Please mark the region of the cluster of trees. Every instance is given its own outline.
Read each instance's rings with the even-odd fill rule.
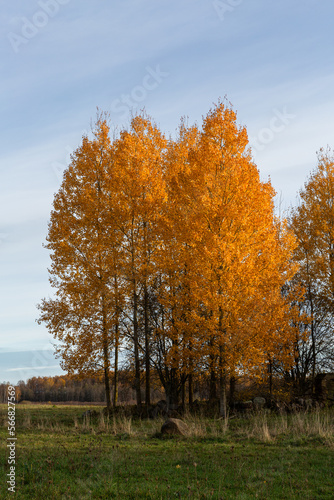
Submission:
[[[298,392],[302,394],[311,386],[312,393],[315,389],[315,375],[322,371],[334,371],[334,365],[334,153],[328,148],[319,150],[318,157],[318,164],[300,192],[300,205],[292,210],[289,219],[289,225],[296,238],[297,244],[293,257],[299,268],[292,281],[292,286],[297,285],[303,288],[303,296],[298,302],[298,308],[303,314],[304,321],[299,321],[294,347],[295,359],[289,374]]]
[[[150,405],[152,369],[158,374],[170,408],[177,404],[187,385],[189,402],[193,400],[193,379],[204,373],[210,380],[210,399],[219,399],[221,416],[226,414],[226,384],[242,373],[272,379],[273,372],[279,370],[301,381],[302,370],[308,373],[307,356],[314,373],[322,353],[318,351],[320,337],[330,339],[330,304],[320,300],[321,293],[327,293],[331,277],[326,286],[316,267],[312,271],[311,295],[306,294],[309,276],[304,268],[311,250],[301,242],[312,224],[307,212],[294,212],[289,223],[275,215],[274,202],[275,193],[270,183],[262,181],[249,149],[246,129],[237,125],[236,114],[230,105],[220,102],[206,116],[201,127],[188,125],[182,119],[176,138],[168,140],[145,112],[132,118],[130,126],[111,139],[107,117],[99,115],[91,139],[85,136],[80,147],[75,151],[53,205],[46,246],[51,256],[50,281],[56,296],[41,301],[39,323],[43,322],[57,341],[56,350],[65,371],[88,375],[103,374],[107,407],[117,403],[119,353],[133,371],[137,406],[141,408],[143,376],[145,405]],[[324,315],[320,326],[318,314]],[[312,258],[318,258],[317,248]]]

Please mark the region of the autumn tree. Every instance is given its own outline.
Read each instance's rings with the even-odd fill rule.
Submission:
[[[110,407],[110,376],[112,351],[115,359],[114,404],[117,398],[117,361],[120,347],[127,350],[133,373],[138,408],[142,406],[141,375],[145,371],[145,403],[150,404],[150,373],[153,365],[165,389],[169,408],[177,405],[188,381],[189,403],[193,397],[193,379],[199,373],[210,372],[212,395],[218,378],[221,414],[226,416],[226,382],[237,374],[264,371],[273,359],[289,365],[292,333],[289,320],[289,304],[280,291],[295,271],[290,259],[294,240],[285,223],[274,215],[274,190],[269,182],[261,182],[258,170],[251,157],[246,129],[237,125],[235,112],[228,103],[219,103],[204,117],[201,130],[182,121],[176,138],[167,140],[159,129],[145,113],[133,117],[129,126],[111,141],[106,121],[101,118],[97,122],[93,139],[83,138],[82,144],[75,152],[60,189],[55,197],[46,246],[51,252],[50,282],[56,291],[55,298],[42,300],[40,322],[44,322],[59,344],[57,348],[64,368],[71,372],[90,373],[103,369],[108,407]]]
[[[230,107],[220,103],[204,118],[202,130],[181,123],[178,137],[169,143],[165,172],[168,198],[161,227],[162,241],[159,264],[161,272],[158,299],[160,306],[160,323],[155,330],[156,352],[156,364],[169,401],[177,405],[182,386],[187,378],[191,383],[191,375],[196,366],[203,370],[206,363],[209,368],[213,384],[218,376],[220,383],[220,403],[222,415],[226,412],[226,380],[238,371],[244,373],[256,367],[260,370],[274,356],[289,363],[292,331],[289,324],[289,304],[281,294],[282,285],[295,273],[290,258],[294,243],[285,223],[274,216],[274,191],[271,185],[260,181],[259,173],[251,158],[246,130],[236,125],[236,115]]]
[[[289,261],[293,245],[293,238],[274,216],[274,190],[269,182],[261,182],[258,170],[251,158],[246,129],[236,125],[236,115],[230,106],[220,102],[204,119],[200,137],[189,157],[189,168],[183,176],[182,187],[188,201],[189,214],[182,222],[192,243],[193,262],[197,269],[198,311],[205,310],[207,338],[206,351],[219,378],[221,415],[226,415],[226,379],[237,368],[244,372],[265,360],[266,354],[263,345],[272,346],[272,331],[258,318],[275,310],[288,307],[281,298],[281,286],[295,272]]]
[[[61,366],[70,373],[80,373],[91,374],[102,370],[104,375],[107,406],[111,408],[110,387],[110,364],[113,348],[119,339],[119,314],[122,298],[119,281],[117,282],[121,249],[119,234],[112,223],[109,204],[110,181],[112,160],[112,150],[108,125],[100,115],[94,130],[94,138],[83,137],[82,144],[72,155],[72,161],[65,173],[61,187],[55,196],[48,231],[46,248],[50,251],[52,264],[49,270],[50,282],[55,291],[55,298],[43,299],[39,306],[40,312],[39,323],[44,322],[50,332],[57,341],[56,352],[62,359]]]
[[[302,334],[305,329],[308,333],[306,341],[302,335],[296,344],[296,348],[299,354],[296,359],[295,371],[299,379],[305,383],[306,376],[310,374],[313,389],[316,372],[320,370],[333,369],[334,363],[333,333],[334,319],[334,307],[334,154],[328,147],[327,150],[321,149],[318,154],[318,165],[300,192],[300,205],[291,211],[290,224],[298,243],[294,256],[300,267],[299,272],[294,280],[306,289],[304,299],[299,305],[311,319],[307,322],[300,322],[299,326]]]
[[[158,128],[145,113],[132,118],[129,130],[123,130],[114,144],[114,168],[115,182],[112,197],[112,205],[116,207],[117,215],[115,223],[122,236],[123,259],[122,268],[123,278],[127,284],[126,288],[128,319],[132,323],[128,333],[133,354],[135,369],[135,384],[137,407],[141,406],[140,360],[141,354],[144,359],[145,373],[145,405],[150,406],[150,345],[151,329],[149,313],[149,289],[153,282],[156,274],[154,256],[159,243],[158,228],[162,207],[165,200],[165,192],[163,176],[163,157],[166,144],[166,140]],[[140,337],[140,318],[144,338],[142,343]],[[142,319],[138,316],[142,310]]]
[[[157,296],[160,314],[160,323],[155,327],[153,339],[155,347],[154,358],[154,363],[166,392],[168,407],[172,408],[178,405],[181,391],[183,391],[187,380],[189,389],[189,402],[192,403],[192,381],[193,375],[200,358],[198,341],[200,329],[199,324],[201,320],[198,315],[199,296],[197,275],[199,271],[193,251],[194,245],[193,232],[190,228],[192,223],[197,224],[193,217],[194,208],[190,202],[185,184],[191,168],[190,159],[199,137],[199,132],[196,126],[188,127],[182,119],[176,140],[169,140],[165,161],[164,176],[166,182],[167,202],[164,206],[163,217],[160,226],[161,243],[157,257],[157,264],[160,274]]]

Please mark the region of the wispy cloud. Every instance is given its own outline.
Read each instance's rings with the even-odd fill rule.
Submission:
[[[25,371],[31,374],[32,368],[31,366],[24,366],[22,367],[12,368],[5,370],[8,372],[23,372]],[[39,366],[33,367],[33,370],[47,370],[55,368],[59,369],[59,365],[57,364],[55,365],[51,365]]]

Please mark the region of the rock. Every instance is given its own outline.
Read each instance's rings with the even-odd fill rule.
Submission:
[[[156,407],[158,407],[162,409],[163,410],[165,410],[167,408],[167,404],[166,400],[161,400],[156,403]]]
[[[237,411],[238,412],[246,412],[250,411],[254,408],[253,401],[249,400],[251,401],[237,401],[233,403],[233,409]]]
[[[189,429],[186,423],[179,419],[173,418],[169,418],[169,419],[165,421],[161,428],[161,432],[164,436],[166,434],[175,435],[180,435],[184,436],[188,434],[189,430]]]
[[[167,409],[167,404],[165,400],[160,400],[155,406],[150,408],[149,413],[149,417],[153,419],[156,418],[161,415],[165,414]]]
[[[308,410],[312,408],[313,404],[313,400],[310,398],[298,398],[294,401],[303,409]]]
[[[289,411],[293,413],[293,412],[306,411],[310,410],[313,406],[313,400],[310,398],[296,398],[288,405],[289,407]]]
[[[264,407],[266,404],[266,399],[262,397],[258,396],[253,399],[253,403],[256,409],[260,409]]]

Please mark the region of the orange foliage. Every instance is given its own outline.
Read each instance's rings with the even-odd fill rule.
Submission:
[[[51,252],[50,282],[56,290],[56,298],[42,301],[40,321],[44,321],[52,334],[60,343],[57,348],[63,360],[63,367],[71,372],[95,373],[99,366],[107,370],[115,340],[133,348],[137,397],[140,405],[140,362],[144,357],[146,373],[152,362],[158,370],[167,391],[173,392],[171,385],[178,385],[194,372],[206,370],[208,366],[224,375],[262,369],[272,356],[288,364],[293,336],[289,304],[281,293],[282,286],[297,271],[290,261],[295,242],[285,223],[274,215],[274,190],[269,182],[262,182],[249,150],[246,129],[237,125],[236,114],[230,106],[220,102],[204,117],[202,128],[187,126],[182,120],[177,139],[168,141],[145,114],[133,117],[129,130],[125,130],[111,143],[107,122],[99,118],[93,140],[84,137],[82,144],[75,152],[60,189],[55,198],[46,246]],[[127,342],[120,334],[121,323]]]

